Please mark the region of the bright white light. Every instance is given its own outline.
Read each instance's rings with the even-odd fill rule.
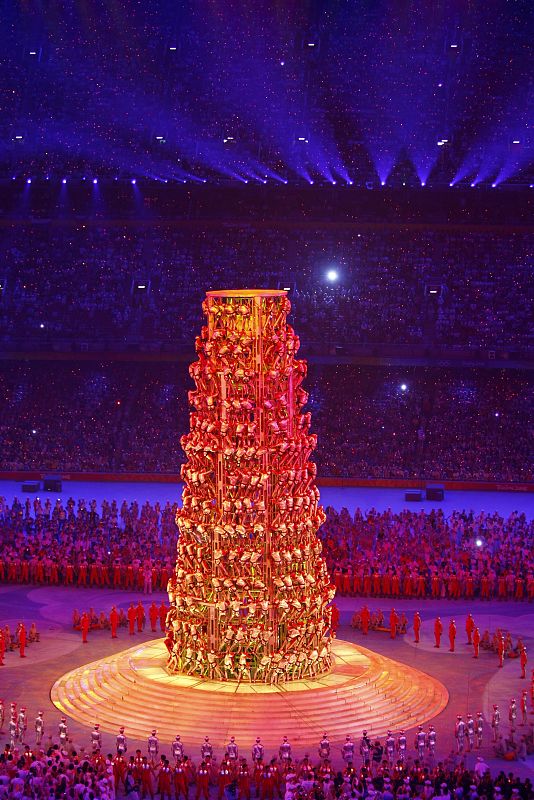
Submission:
[[[94,185],[98,184],[98,179],[96,178],[93,179],[93,183]]]
[[[290,291],[290,287],[283,287],[283,290],[286,291]]]
[[[308,45],[308,47],[315,47],[315,43],[311,42],[309,42]]]
[[[285,66],[285,61],[280,61],[280,66]]]
[[[513,139],[512,144],[520,144],[520,140],[514,140]]]
[[[132,180],[131,178],[131,183],[132,185],[136,185],[136,180],[134,177]]]
[[[386,185],[386,181],[381,181],[381,186],[385,186]]]
[[[499,412],[495,412],[495,415],[494,415],[497,419],[500,415]]]
[[[67,179],[65,178],[62,179],[62,184],[66,184],[67,183]]]
[[[407,384],[404,383],[400,385],[401,392],[402,391],[403,392],[407,391]]]
[[[177,49],[177,47],[175,46],[170,46],[169,49],[171,51],[176,51]]]
[[[452,44],[449,46],[453,49],[457,49],[458,47],[458,45],[456,44]]]
[[[26,182],[27,184],[31,184],[32,183],[32,179],[30,178],[28,178]]]
[[[41,328],[39,329],[44,329],[45,326],[44,323],[40,323],[39,327]]]
[[[425,187],[426,186],[426,182],[422,181],[421,184],[422,187]]]
[[[17,140],[22,140],[23,138],[23,136],[21,135],[16,135],[15,138]]]
[[[326,274],[326,277],[328,281],[333,282],[337,281],[338,277],[338,272],[334,269],[329,269]]]
[[[477,538],[475,543],[477,547],[482,547],[483,543],[483,541],[479,538]]]
[[[36,435],[35,434],[37,433],[36,429],[32,429],[31,433],[32,431],[32,434]]]
[[[29,50],[29,54],[32,56],[33,56],[37,55],[36,51],[32,51],[34,50],[30,51]]]

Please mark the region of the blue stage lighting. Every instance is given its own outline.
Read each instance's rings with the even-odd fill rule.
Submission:
[[[134,178],[131,179],[131,184],[134,185],[136,185],[136,179]]]
[[[406,392],[408,387],[407,384],[403,383],[400,386],[401,393],[402,392]]]
[[[386,181],[381,181],[381,186],[385,186],[386,185]]]
[[[332,282],[336,282],[338,279],[338,272],[334,269],[329,269],[326,274],[326,277],[328,281]]]
[[[93,182],[94,185],[98,184],[98,179],[96,178],[94,178],[92,182]]]
[[[67,179],[65,178],[62,179],[62,184],[66,184],[67,183]]]
[[[32,182],[32,178],[28,178],[26,181],[27,184],[31,184]]]

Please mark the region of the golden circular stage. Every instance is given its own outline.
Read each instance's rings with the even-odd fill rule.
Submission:
[[[52,687],[51,698],[58,709],[78,722],[91,726],[97,721],[105,732],[116,733],[120,724],[125,726],[127,735],[135,739],[144,739],[153,727],[157,727],[160,740],[170,743],[178,732],[187,744],[200,744],[206,734],[214,746],[223,747],[232,734],[244,745],[253,742],[259,734],[266,747],[278,747],[282,736],[287,733],[299,750],[315,746],[325,730],[333,743],[344,741],[347,732],[358,737],[363,727],[373,736],[383,736],[387,730],[406,729],[428,721],[441,712],[448,702],[448,692],[444,685],[425,673],[348,642],[336,640],[333,647],[334,667],[329,674],[314,680],[304,680],[276,685],[211,681],[185,676],[168,675],[165,669],[167,652],[161,638],[82,666],[63,675]]]

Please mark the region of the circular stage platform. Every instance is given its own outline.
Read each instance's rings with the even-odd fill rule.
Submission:
[[[277,748],[284,734],[290,735],[292,743],[300,749],[315,746],[326,730],[332,743],[344,741],[347,732],[357,737],[365,727],[372,736],[383,736],[388,729],[397,730],[425,723],[441,712],[448,702],[448,692],[444,685],[429,675],[351,643],[336,640],[333,647],[335,664],[331,673],[316,680],[305,680],[277,685],[211,681],[185,676],[168,676],[165,666],[167,652],[161,638],[82,666],[63,675],[52,687],[51,698],[58,709],[77,721],[92,727],[97,721],[105,732],[116,733],[120,724],[125,726],[127,736],[143,740],[154,726],[161,740],[170,743],[178,732],[188,745],[200,744],[206,734],[215,747],[223,748],[232,734],[244,745],[252,743],[259,734],[265,746]]]

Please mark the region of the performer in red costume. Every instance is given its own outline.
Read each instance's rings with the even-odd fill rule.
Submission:
[[[434,631],[435,643],[434,647],[438,648],[440,647],[441,637],[443,630],[443,625],[440,618],[441,617],[437,617],[434,624]]]
[[[137,616],[135,607],[132,602],[128,609],[127,616],[129,627],[129,635],[131,636],[135,635],[135,624]]]
[[[200,800],[201,796],[205,800],[209,800],[209,783],[210,771],[208,766],[205,761],[202,761],[196,773],[196,791],[195,800]]]
[[[448,633],[450,646],[449,651],[454,653],[455,649],[455,642],[457,629],[456,628],[455,619],[450,620]]]
[[[419,613],[417,610],[414,614],[413,622],[414,636],[414,642],[419,644],[420,638],[421,622],[421,618]]]
[[[89,631],[90,625],[90,621],[87,612],[83,612],[81,616],[80,622],[82,635],[82,643],[88,643],[87,636]]]
[[[399,621],[398,613],[397,615],[395,608],[393,608],[390,613],[389,624],[390,622],[390,638],[395,640]]]
[[[370,612],[367,606],[365,605],[362,610],[361,615],[361,621],[362,633],[367,636],[368,633],[370,620],[371,618]]]
[[[110,616],[111,638],[117,638],[117,629],[119,622],[119,615],[114,604],[110,613]]]
[[[469,613],[466,619],[465,627],[467,636],[467,644],[472,645],[472,636],[475,629],[475,624],[471,613]]]

